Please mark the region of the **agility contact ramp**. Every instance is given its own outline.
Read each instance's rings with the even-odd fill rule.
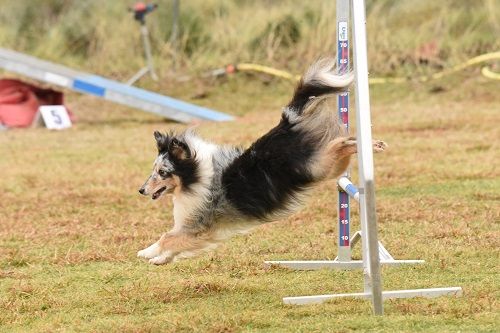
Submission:
[[[176,99],[98,76],[75,70],[67,67],[10,50],[0,48],[0,68],[51,84],[83,93],[159,115],[177,121],[186,123],[199,120],[220,121],[226,121],[233,120],[232,116],[203,107],[195,105]]]

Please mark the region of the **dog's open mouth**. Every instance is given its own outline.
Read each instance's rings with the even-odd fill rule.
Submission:
[[[152,194],[152,199],[155,200],[161,196],[166,189],[166,187],[163,187],[159,189],[159,190]]]

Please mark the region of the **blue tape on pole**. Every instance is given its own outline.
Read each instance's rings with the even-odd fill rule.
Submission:
[[[353,197],[358,193],[358,189],[352,184],[350,184],[346,186],[345,191],[352,197]]]
[[[75,90],[91,94],[96,96],[103,97],[104,97],[106,89],[102,87],[83,81],[76,79],[73,82],[73,87]]]

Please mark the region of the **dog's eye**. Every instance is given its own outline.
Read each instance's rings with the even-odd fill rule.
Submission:
[[[158,174],[159,172],[159,174],[162,178],[166,178],[172,175],[171,174],[171,173],[161,169],[162,170],[159,170]]]

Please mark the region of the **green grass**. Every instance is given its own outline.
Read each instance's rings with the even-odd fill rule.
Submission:
[[[14,130],[0,133],[0,245],[0,331],[19,332],[87,331],[170,332],[346,332],[350,331],[409,332],[494,332],[500,326],[498,249],[499,243],[500,148],[498,142],[498,106],[497,83],[465,74],[433,83],[444,88],[444,93],[432,94],[425,85],[373,87],[372,93],[374,137],[386,140],[391,148],[375,158],[380,238],[396,258],[426,259],[425,265],[383,269],[383,282],[386,289],[462,286],[465,294],[461,298],[409,299],[386,301],[384,318],[373,317],[367,301],[343,299],[317,306],[285,306],[280,302],[283,296],[361,291],[362,272],[338,271],[296,272],[262,266],[265,259],[332,259],[336,253],[335,185],[333,180],[324,183],[316,191],[305,209],[286,220],[263,226],[248,236],[234,238],[215,251],[197,258],[159,267],[152,266],[135,257],[136,251],[149,244],[172,225],[172,203],[167,199],[156,202],[139,197],[137,190],[147,175],[155,154],[152,130],[172,128],[182,130],[186,126],[166,122],[157,117],[70,93],[67,99],[79,120],[74,128],[61,132],[51,132],[44,129]],[[274,80],[269,83],[246,77],[236,77],[217,86],[201,86],[207,97],[195,102],[240,115],[237,121],[223,124],[205,123],[197,127],[201,134],[219,143],[248,144],[278,120],[280,108],[292,92],[289,83]],[[169,93],[192,101],[193,87],[184,83]],[[357,228],[358,213],[352,214]],[[456,80],[463,82],[457,89]]]

